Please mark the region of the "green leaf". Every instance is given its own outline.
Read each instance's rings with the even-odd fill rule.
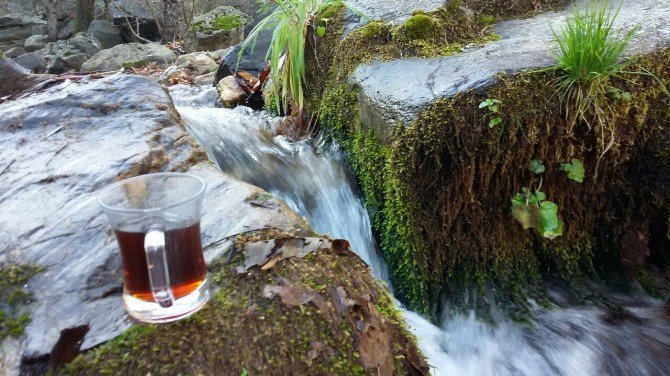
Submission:
[[[512,198],[511,202],[513,207],[521,206],[525,206],[526,204],[526,200],[524,195],[520,193],[518,193]]]
[[[491,119],[488,125],[489,128],[493,128],[498,125],[502,123],[502,119],[499,117],[495,117]]]
[[[570,164],[562,164],[562,169],[568,173],[568,177],[573,180],[577,182],[582,183],[584,179],[585,174],[585,170],[582,162],[578,159],[573,158]]]
[[[544,173],[546,169],[542,161],[538,159],[535,159],[531,161],[530,166],[530,171],[536,174],[540,174]]]
[[[482,109],[488,107],[491,103],[489,99],[482,101],[479,105],[479,109]]]
[[[316,30],[316,34],[320,37],[323,37],[325,34],[326,30],[325,26],[318,26]]]
[[[558,207],[555,203],[548,201],[543,201],[540,205],[539,213],[540,219],[538,231],[539,231],[541,235],[547,238],[552,239],[562,235],[563,223],[558,218]]]
[[[535,194],[532,194],[528,195],[528,200],[529,204],[538,204],[544,200],[546,199],[546,195],[542,192],[536,190]]]

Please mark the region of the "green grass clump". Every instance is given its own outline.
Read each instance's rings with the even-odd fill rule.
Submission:
[[[573,124],[580,119],[591,125],[594,119],[600,127],[603,136],[607,132],[606,117],[609,112],[606,100],[606,95],[610,87],[609,79],[623,72],[626,63],[621,62],[624,50],[636,32],[636,27],[620,35],[614,32],[614,24],[622,6],[615,8],[607,1],[588,1],[582,13],[576,6],[572,18],[568,20],[560,32],[553,31],[559,48],[555,55],[556,63],[555,67],[559,74],[558,85],[565,108],[565,113]],[[606,152],[604,137],[602,143],[602,152]]]
[[[309,32],[313,30],[318,34],[325,32],[325,26],[319,24],[328,21],[323,19],[320,15],[342,5],[346,5],[346,1],[338,0],[274,0],[277,4],[275,10],[260,22],[251,32],[243,44],[240,55],[250,47],[254,46],[260,32],[264,30],[273,30],[272,42],[266,57],[270,60],[271,74],[271,81],[275,92],[279,94],[275,97],[277,107],[282,109],[287,113],[291,112],[295,116],[301,115],[305,104],[304,96],[306,71],[305,56],[305,43]]]

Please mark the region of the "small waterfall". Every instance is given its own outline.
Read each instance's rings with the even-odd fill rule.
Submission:
[[[548,310],[537,307],[534,312],[535,326],[518,325],[501,317],[495,326],[478,321],[473,314],[446,316],[439,328],[418,314],[403,309],[404,317],[410,329],[419,339],[419,345],[437,375],[670,375],[670,308],[645,297],[622,297],[623,302],[634,315],[634,319],[624,319],[595,307],[565,307]],[[239,179],[266,189],[304,217],[316,231],[349,240],[353,249],[371,268],[376,277],[388,281],[386,267],[378,252],[367,213],[341,151],[335,146],[322,150],[307,141],[292,143],[281,136],[273,136],[282,119],[240,107],[233,110],[212,107],[218,96],[214,89],[178,85],[170,89],[175,105],[189,129],[223,171]]]

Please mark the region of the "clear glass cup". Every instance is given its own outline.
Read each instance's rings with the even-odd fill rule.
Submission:
[[[129,314],[140,321],[154,323],[174,321],[189,316],[203,307],[209,298],[209,287],[205,262],[201,244],[200,228],[201,208],[205,185],[200,178],[184,173],[159,173],[135,177],[118,182],[103,190],[98,199],[99,203],[114,229],[121,253],[124,279],[123,301]]]

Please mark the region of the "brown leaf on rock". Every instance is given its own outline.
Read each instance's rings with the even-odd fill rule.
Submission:
[[[331,358],[335,355],[334,349],[323,342],[317,341],[312,341],[310,344],[310,350],[308,350],[307,356],[310,361],[318,358],[321,359],[324,363],[329,362]]]
[[[264,289],[264,296],[267,298],[273,298],[276,294],[280,296],[282,303],[290,307],[300,306],[315,300],[322,300],[318,292],[300,283],[295,283],[285,286],[266,285]]]
[[[270,269],[283,259],[292,257],[299,258],[303,258],[307,255],[318,250],[332,249],[333,241],[323,238],[315,238],[309,237],[307,238],[286,238],[249,243],[244,246],[246,257],[244,268],[245,271],[254,266],[259,266],[265,271]]]

